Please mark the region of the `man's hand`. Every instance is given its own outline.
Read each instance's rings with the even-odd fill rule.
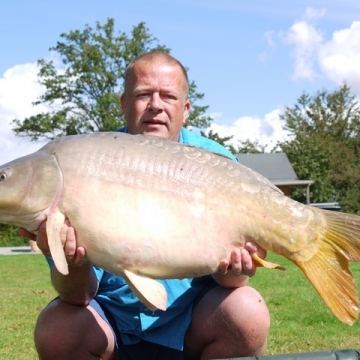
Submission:
[[[67,219],[60,232],[60,237],[69,268],[69,275],[64,275],[58,272],[55,266],[52,267],[51,278],[54,288],[58,293],[62,301],[70,304],[82,306],[87,306],[91,300],[95,297],[98,287],[98,281],[93,267],[91,263],[87,261],[85,247],[77,247],[77,242],[75,229],[71,225]],[[38,229],[37,235],[33,234],[22,228],[18,230],[19,235],[37,241],[37,245],[45,256],[51,257],[46,231],[46,222],[43,222]]]
[[[229,287],[238,287],[246,285],[248,278],[254,276],[256,271],[256,267],[252,259],[251,254],[256,253],[259,257],[264,258],[266,257],[266,251],[252,242],[246,243],[244,248],[240,249],[240,248],[235,249],[231,254],[231,258],[230,263],[226,258],[220,261],[218,273],[213,274],[214,279],[222,286]]]
[[[255,274],[256,270],[256,266],[253,262],[251,255],[253,253],[257,253],[259,257],[264,259],[266,256],[266,251],[260,247],[253,243],[249,242],[248,241],[242,249],[238,248],[233,251],[231,255],[231,263],[226,259],[221,260],[219,267],[219,273],[223,274],[230,273],[236,276],[245,275],[251,277]]]
[[[76,235],[75,230],[70,224],[67,219],[61,230],[60,234],[60,238],[63,245],[65,254],[69,267],[75,267],[82,266],[86,261],[86,253],[85,248],[81,247],[77,247]],[[43,222],[39,227],[37,235],[29,232],[25,229],[21,228],[18,231],[19,235],[32,240],[36,240],[39,248],[46,257],[51,257],[46,231],[46,222]]]

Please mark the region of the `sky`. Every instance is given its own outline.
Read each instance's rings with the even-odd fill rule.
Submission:
[[[214,120],[211,128],[222,136],[234,135],[233,144],[237,144],[239,140],[259,141],[269,152],[276,141],[284,139],[287,135],[283,128],[284,124],[279,116],[287,106],[292,107],[304,92],[311,95],[321,90],[334,91],[346,81],[356,98],[360,99],[360,0],[298,0],[294,1],[276,0],[149,0],[126,1],[122,0],[66,0],[55,2],[44,0],[14,0],[0,3],[0,140],[2,149],[0,153],[0,165],[38,150],[45,142],[31,142],[26,138],[15,137],[11,123],[13,119],[24,119],[47,109],[31,104],[45,91],[37,82],[37,59],[51,59],[54,55],[48,50],[61,39],[60,34],[76,30],[82,31],[86,25],[95,26],[96,22],[105,23],[109,17],[115,19],[116,31],[130,33],[132,28],[144,21],[151,34],[170,49],[172,54],[188,68],[190,80],[195,81],[198,91],[205,94],[204,99],[199,105],[209,105],[208,113]]]

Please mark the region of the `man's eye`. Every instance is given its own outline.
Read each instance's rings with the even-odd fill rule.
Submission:
[[[140,93],[135,96],[138,98],[150,97],[150,93]]]
[[[171,94],[164,94],[161,96],[165,99],[172,100],[176,100],[177,98],[175,95]]]

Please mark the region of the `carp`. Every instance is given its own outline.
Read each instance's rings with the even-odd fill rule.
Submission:
[[[202,149],[155,137],[110,132],[60,137],[50,142],[34,153],[15,160],[0,167],[0,221],[17,225],[35,233],[45,219],[50,250],[55,265],[62,274],[69,273],[59,233],[66,218],[76,230],[78,245],[85,247],[89,261],[109,272],[123,277],[133,291],[148,308],[166,310],[167,291],[156,279],[196,277],[217,272],[221,259],[229,259],[233,249],[244,246],[247,241],[254,242],[266,250],[284,256],[300,268],[333,313],[344,323],[353,324],[358,316],[358,298],[355,281],[349,266],[349,261],[360,261],[360,216],[317,209],[297,202],[286,196],[267,179],[248,168],[228,158]],[[261,259],[254,254],[254,260],[258,266],[277,268],[281,267]]]

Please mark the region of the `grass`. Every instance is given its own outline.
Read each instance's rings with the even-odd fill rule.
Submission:
[[[36,319],[41,309],[56,295],[50,283],[48,266],[42,255],[15,255],[13,256],[0,256],[0,278],[1,290],[0,313],[0,359],[29,360],[38,358],[33,343],[33,332]]]
[[[299,269],[291,263],[280,257],[270,254],[267,259],[281,264],[287,268],[285,272],[263,269],[258,269],[256,276],[251,279],[251,285],[257,289],[263,296],[270,310],[272,320],[267,355],[289,353],[332,350],[337,349],[359,349],[360,321],[351,327],[344,324],[337,320],[327,308]],[[15,256],[0,256],[0,278],[2,298],[0,302],[0,359],[28,360],[37,359],[33,343],[33,331],[36,319],[40,311],[55,295],[49,280],[49,274],[47,265],[42,255],[17,255]],[[360,285],[360,263],[352,265],[356,280]]]
[[[250,285],[257,289],[262,295],[269,308],[271,316],[271,328],[269,336],[267,354],[276,354],[302,352],[321,351],[339,349],[359,349],[360,320],[352,326],[346,325],[339,321],[330,311],[300,270],[294,264],[279,256],[270,253],[266,259],[280,264],[286,267],[287,271],[270,271],[266,269],[258,269],[256,276],[250,280]],[[356,281],[360,285],[360,263],[353,263],[351,267]]]

